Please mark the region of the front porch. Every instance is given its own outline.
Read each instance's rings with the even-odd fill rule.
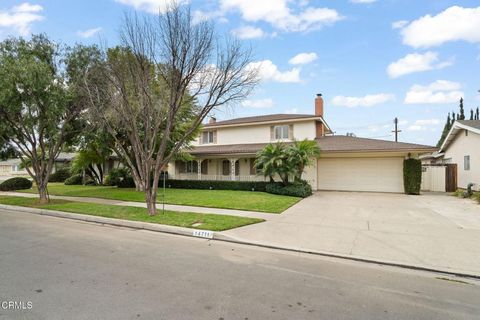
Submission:
[[[258,174],[254,165],[255,158],[251,157],[244,157],[242,158],[236,157],[230,158],[200,158],[190,161],[177,161],[169,165],[169,176],[171,179],[188,180],[199,180],[240,181],[266,181],[269,179]]]

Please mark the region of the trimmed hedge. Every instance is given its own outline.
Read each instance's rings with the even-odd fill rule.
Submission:
[[[267,182],[257,182],[235,181],[219,181],[197,180],[185,180],[167,179],[165,183],[167,188],[190,189],[199,189],[222,190],[230,190],[253,191],[266,191]],[[119,188],[134,188],[135,186],[133,179],[130,175],[119,182],[118,185]],[[163,180],[161,176],[159,182],[159,187],[163,187]]]
[[[404,180],[404,189],[406,194],[419,195],[420,193],[422,173],[422,168],[421,161],[417,159],[405,159],[403,168]]]
[[[225,190],[231,190],[254,191],[266,191],[267,182],[262,182],[232,181],[218,181],[196,180],[166,180],[166,186],[170,188],[191,189],[202,189]],[[161,179],[159,185],[162,186],[163,182]]]
[[[281,183],[268,183],[266,186],[266,192],[274,194],[285,195],[305,198],[312,195],[312,189],[310,185],[305,181],[297,182],[285,185]]]
[[[26,178],[20,177],[15,177],[10,179],[6,180],[0,184],[0,191],[11,191],[27,189],[31,189],[32,187],[32,181]]]
[[[63,182],[71,176],[70,168],[65,166],[58,169],[53,173],[51,174],[49,178],[49,182]]]
[[[83,179],[81,174],[76,174],[72,176],[65,180],[64,184],[67,185],[82,185]]]

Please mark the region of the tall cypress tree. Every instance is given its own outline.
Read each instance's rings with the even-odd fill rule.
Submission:
[[[457,116],[457,120],[465,120],[465,115],[464,111],[463,98],[460,98],[459,113]]]
[[[471,109],[470,116],[470,120],[474,120],[474,114],[473,109]]]
[[[448,113],[447,119],[443,129],[442,134],[438,142],[437,143],[437,147],[440,147],[443,143],[443,142],[448,134],[448,133],[450,130],[453,122],[452,121],[450,117],[450,113]]]
[[[454,123],[456,119],[456,115],[455,112],[452,112],[452,117],[450,127],[453,126]]]
[[[480,120],[479,107],[477,107],[476,110],[475,120]]]

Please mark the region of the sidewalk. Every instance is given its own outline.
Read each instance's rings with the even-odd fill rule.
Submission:
[[[165,204],[165,210],[183,212],[190,212],[210,214],[227,215],[238,216],[268,220],[274,216],[278,216],[280,214],[258,212],[254,211],[248,211],[205,207],[187,206],[181,205]],[[146,208],[146,203],[115,200],[98,198],[84,197],[56,196],[51,194],[50,198],[71,201],[101,204],[122,206],[139,207]],[[14,196],[32,198],[39,197],[35,194],[16,192],[0,192],[0,195]],[[162,205],[157,203],[157,209],[162,210]]]

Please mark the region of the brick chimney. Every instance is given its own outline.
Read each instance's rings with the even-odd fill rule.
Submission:
[[[316,95],[315,102],[315,115],[323,117],[324,106],[324,102],[321,93],[320,93]]]
[[[212,116],[211,116],[208,123],[211,124],[217,123],[216,122],[216,118]]]
[[[322,96],[320,93],[316,95],[315,102],[315,116],[318,116],[323,118],[324,112],[324,102]],[[316,138],[319,138],[325,135],[325,131],[324,124],[320,121],[316,121]]]

